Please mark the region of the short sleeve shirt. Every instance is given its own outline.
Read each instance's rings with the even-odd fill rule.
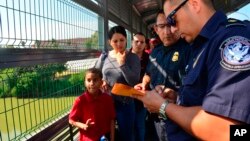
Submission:
[[[184,81],[183,88],[181,92],[182,96],[182,105],[190,106],[201,105],[206,111],[223,116],[244,122],[250,123],[250,86],[249,88],[250,80],[250,35],[249,26],[242,22],[228,23],[228,21],[223,13],[217,12],[213,16],[208,22],[202,30],[199,36],[192,46],[197,50],[196,56],[194,60],[190,65],[190,70],[187,77]]]
[[[93,126],[86,131],[80,129],[80,140],[89,141],[95,141],[99,140],[101,136],[109,132],[110,132],[111,126],[111,121],[115,119],[115,113],[114,104],[112,98],[112,97],[107,94],[103,93],[97,97],[95,98],[87,92],[85,92],[85,93],[78,97],[75,101],[69,116],[69,119],[76,121],[78,121],[84,123],[89,119],[95,123]]]
[[[183,74],[180,72],[184,72],[185,66],[188,55],[189,46],[185,41],[181,40],[180,39],[177,43],[171,46],[166,47],[161,44],[155,47],[151,53],[149,57],[149,62],[147,66],[146,74],[150,75],[151,80],[150,85],[151,89],[154,89],[155,86],[160,85],[164,85],[177,91],[181,84],[181,78]]]
[[[183,86],[180,90],[180,104],[184,106],[201,106],[206,111],[218,115],[250,124],[250,86],[249,88],[250,80],[250,34],[249,24],[243,23],[245,22],[227,20],[227,17],[221,12],[216,12],[205,25],[198,36],[192,44],[194,56],[192,60],[189,64],[188,74],[184,80]],[[179,137],[185,137],[184,131],[182,135],[176,135]]]

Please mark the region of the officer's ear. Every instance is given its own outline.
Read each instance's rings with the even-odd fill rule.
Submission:
[[[201,7],[204,5],[203,0],[189,0],[187,3],[187,5],[191,8],[189,9],[195,12],[195,13],[199,13],[201,11]]]

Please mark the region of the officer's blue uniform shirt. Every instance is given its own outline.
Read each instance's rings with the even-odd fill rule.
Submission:
[[[192,44],[192,48],[194,55],[188,66],[188,73],[179,92],[180,96],[180,105],[189,106],[201,106],[206,111],[218,115],[240,121],[250,124],[250,29],[250,25],[242,22],[236,22],[227,20],[227,18],[222,12],[216,12],[206,24]],[[188,136],[184,131],[180,131],[176,134],[169,134],[170,140],[187,140]],[[188,138],[192,140],[194,139]]]
[[[188,60],[190,53],[190,47],[185,41],[181,40],[180,39],[177,43],[171,46],[166,47],[161,44],[155,47],[151,53],[149,57],[149,62],[147,66],[146,73],[146,74],[150,76],[151,79],[150,84],[150,88],[153,89],[158,85],[165,85],[165,86],[175,90],[178,91],[179,88],[181,84],[181,80],[182,78],[185,74],[185,67],[188,61]],[[176,131],[171,129],[168,130],[169,120],[168,120],[163,122],[167,123],[165,125],[167,129],[167,134],[169,134],[169,131]]]
[[[175,90],[178,90],[181,84],[181,78],[184,74],[185,66],[188,63],[184,61],[186,61],[189,54],[189,50],[190,50],[189,46],[185,41],[181,40],[180,39],[177,43],[172,46],[166,47],[161,44],[155,47],[149,57],[149,62],[147,66],[146,73],[150,76],[151,80],[150,85],[151,89],[153,89],[158,85],[166,85],[166,86]]]

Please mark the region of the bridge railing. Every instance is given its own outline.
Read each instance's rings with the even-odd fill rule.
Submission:
[[[84,89],[83,80],[84,70],[93,66],[96,60],[97,59],[84,59],[86,60],[70,61],[65,64],[60,64],[38,65],[31,67],[8,68],[0,70],[0,92],[1,96],[0,101],[0,119],[1,123],[0,130],[0,140],[13,140],[28,139],[48,127],[55,122],[68,114],[71,107],[76,96],[80,95]]]
[[[104,39],[103,41],[104,32],[101,27],[103,26],[103,18],[92,11],[69,0],[44,0],[40,1],[32,0],[24,0],[20,1],[8,0],[1,0],[0,3],[0,141],[4,140],[26,140],[37,134],[68,114],[74,100],[76,96],[80,95],[84,89],[83,80],[84,70],[92,66],[99,54],[99,52],[104,46]]]
[[[124,3],[121,8],[117,6],[117,1],[109,0],[82,0],[21,0],[17,1],[11,0],[0,0],[0,141],[4,140],[26,140],[48,127],[58,120],[67,115],[76,96],[80,95],[84,89],[83,84],[83,80],[84,70],[92,66],[105,45],[108,26],[112,26],[118,24],[122,25],[128,29],[128,39],[131,38],[131,31],[136,31],[138,29],[145,29],[146,26],[142,27],[142,21],[138,18],[134,21],[131,1],[119,0],[119,3]],[[130,14],[122,12],[131,10]],[[128,47],[130,47],[130,40],[128,40]]]

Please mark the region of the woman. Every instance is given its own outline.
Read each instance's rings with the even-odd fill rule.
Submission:
[[[110,45],[113,49],[106,54],[102,54],[96,64],[96,68],[101,68],[103,74],[105,83],[103,88],[110,90],[116,82],[128,85],[133,86],[139,82],[140,74],[140,61],[137,55],[126,51],[127,35],[124,27],[120,26],[116,26],[111,28],[108,34],[108,41]],[[118,141],[134,141],[134,132],[135,110],[134,99],[127,97],[112,95],[114,100],[118,127]]]

